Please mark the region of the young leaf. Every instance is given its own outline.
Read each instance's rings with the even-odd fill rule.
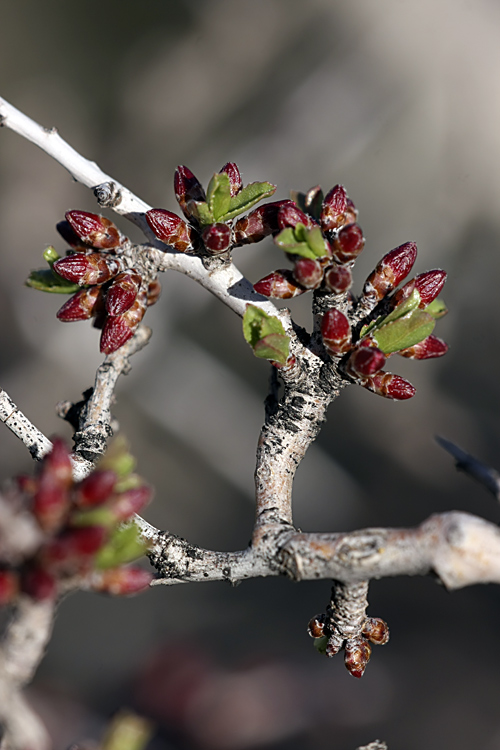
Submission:
[[[313,260],[317,258],[316,254],[312,251],[306,241],[296,240],[297,234],[292,228],[286,228],[279,233],[275,238],[275,243],[287,253],[299,256]],[[302,227],[303,225],[298,224],[297,227]],[[300,237],[300,228],[298,233]]]
[[[243,331],[245,339],[253,349],[255,356],[285,364],[289,355],[289,338],[285,333],[284,329],[280,321],[276,318],[269,315],[256,306],[248,304],[243,319]]]
[[[254,353],[257,357],[279,362],[281,364],[285,364],[289,355],[289,338],[283,334],[269,334],[256,343],[254,349]]]
[[[48,246],[44,252],[43,257],[47,262],[51,266],[60,257],[54,247],[50,246]]]
[[[417,308],[405,316],[387,324],[376,330],[372,335],[378,347],[385,354],[389,354],[413,346],[421,341],[431,334],[435,324],[435,320],[432,316]]]
[[[38,290],[51,293],[66,294],[73,294],[81,288],[77,285],[67,281],[57,274],[51,269],[42,269],[31,272],[27,280],[25,281],[25,285]]]
[[[318,258],[326,256],[328,252],[326,248],[325,240],[323,237],[320,227],[317,226],[307,231],[307,243],[309,247],[315,255]]]
[[[418,307],[420,300],[420,295],[417,289],[414,289],[411,295],[399,305],[390,313],[386,317],[381,316],[372,321],[368,324],[362,327],[360,334],[360,338],[363,338],[366,334],[379,329],[383,326],[402,317]]]
[[[191,216],[192,216],[198,221],[201,226],[209,225],[214,223],[214,216],[208,204],[202,201],[189,201],[187,208]]]
[[[104,547],[101,548],[96,556],[95,561],[96,568],[101,569],[105,569],[119,566],[137,559],[144,555],[149,547],[146,543],[140,536],[138,527],[133,523],[126,526],[119,526],[114,532]]]
[[[215,173],[209,183],[207,190],[207,203],[215,221],[218,222],[228,211],[231,199],[230,183],[229,176],[225,173]]]
[[[236,195],[231,197],[228,209],[226,213],[218,219],[225,222],[248,210],[261,200],[274,194],[276,190],[276,186],[266,182],[254,182],[246,186]]]
[[[447,314],[448,311],[445,304],[442,300],[438,298],[433,301],[423,310],[430,315],[435,319],[440,318]]]

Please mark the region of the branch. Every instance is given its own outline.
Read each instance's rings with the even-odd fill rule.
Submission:
[[[500,500],[500,473],[493,468],[483,463],[470,454],[463,450],[452,442],[440,436],[436,436],[437,443],[449,453],[455,460],[456,469],[463,471],[484,486],[495,496],[497,500]]]

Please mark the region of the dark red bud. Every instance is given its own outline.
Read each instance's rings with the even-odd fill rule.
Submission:
[[[305,258],[298,258],[295,262],[292,273],[297,283],[308,289],[314,289],[319,286],[323,278],[323,269],[320,263],[316,260]]]
[[[13,600],[17,594],[19,589],[19,581],[18,574],[12,570],[0,568],[0,606],[7,604]]]
[[[327,311],[323,317],[321,324],[321,333],[324,344],[328,351],[336,355],[344,354],[351,348],[351,329],[350,324],[346,316],[340,310],[332,309]]]
[[[202,240],[208,253],[215,255],[224,252],[229,249],[231,242],[231,230],[229,226],[223,223],[217,223],[206,227],[202,233]]]
[[[345,189],[342,185],[335,185],[325,197],[323,201],[321,215],[321,224],[324,231],[336,229],[346,223],[347,195]]]
[[[379,373],[368,378],[362,382],[363,387],[381,396],[395,400],[405,400],[415,396],[416,390],[410,382],[399,376],[391,373]]]
[[[258,242],[271,234],[277,233],[280,228],[278,224],[278,213],[281,207],[287,205],[295,206],[294,202],[290,200],[282,200],[273,202],[259,206],[247,215],[237,220],[234,226],[234,230],[235,244],[240,245]]]
[[[25,569],[21,576],[21,587],[22,591],[30,596],[37,601],[41,601],[49,599],[55,599],[57,592],[56,580],[53,575],[42,567],[33,565]]]
[[[440,269],[430,270],[416,276],[415,281],[415,286],[420,293],[421,301],[419,305],[420,308],[424,308],[428,305],[438,296],[442,289],[446,280],[447,274],[446,272]]]
[[[85,244],[73,229],[70,223],[66,220],[60,222],[56,225],[56,229],[61,236],[73,249],[77,249],[81,251],[84,251],[90,246]]]
[[[355,205],[351,199],[347,197],[346,203],[345,220],[346,224],[348,224],[356,222],[358,214],[358,210],[357,210]]]
[[[66,530],[56,538],[47,544],[42,553],[45,564],[52,570],[59,570],[63,569],[67,572],[73,571],[83,562],[87,562],[89,558],[93,557],[106,541],[108,531],[103,526],[86,526]]]
[[[112,494],[117,481],[117,477],[114,471],[108,470],[96,470],[83,480],[77,487],[76,504],[81,507],[90,507],[102,504],[108,500]]]
[[[372,643],[376,645],[385,645],[389,639],[389,629],[387,623],[383,620],[379,618],[367,618],[363,627],[363,635]]]
[[[72,465],[69,452],[63,440],[54,437],[52,451],[43,459],[41,471],[41,478],[50,474],[63,488],[69,488],[73,482],[72,473]]]
[[[80,253],[76,253],[60,259],[56,261],[53,265],[54,270],[62,277],[67,280],[82,286],[87,285],[103,284],[112,278],[120,271],[121,263],[115,258],[106,256],[100,253],[94,253],[87,255]]]
[[[181,218],[174,213],[165,209],[150,209],[145,215],[148,223],[155,235],[162,241],[170,245],[180,252],[185,252],[193,248],[192,235],[192,230]]]
[[[369,661],[371,654],[371,647],[369,643],[363,639],[354,639],[345,643],[345,665],[348,670],[354,677],[361,678]]]
[[[113,513],[118,521],[124,521],[140,511],[151,501],[152,495],[152,489],[146,485],[130,489],[120,494],[113,505]]]
[[[416,244],[412,242],[408,242],[392,250],[384,256],[375,269],[366,281],[363,291],[364,296],[380,300],[399,285],[402,280],[408,275],[416,259],[417,253],[417,248]]]
[[[297,284],[290,269],[280,269],[259,280],[254,286],[255,291],[267,297],[281,299],[289,299],[304,293],[307,290]]]
[[[147,294],[145,290],[141,290],[131,308],[121,315],[107,317],[102,332],[100,342],[100,352],[107,354],[111,354],[122,346],[132,337],[144,315],[146,307]]]
[[[238,194],[241,190],[243,186],[242,179],[238,168],[236,164],[231,162],[229,162],[224,165],[220,171],[220,173],[225,173],[228,175],[230,184],[230,192],[231,198]]]
[[[95,248],[102,249],[108,249],[118,247],[121,243],[121,237],[118,229],[110,220],[102,216],[84,211],[73,210],[66,212],[65,217],[77,235],[87,244]]]
[[[411,347],[401,350],[397,353],[404,357],[417,360],[421,360],[440,357],[447,353],[448,349],[448,345],[441,339],[431,334],[422,341]]]
[[[148,588],[154,576],[148,571],[137,567],[120,567],[118,568],[110,569],[96,573],[93,589],[102,593],[107,593],[113,595],[132,595],[140,592]]]
[[[178,166],[175,172],[174,179],[174,191],[179,204],[184,214],[190,219],[191,216],[187,206],[190,201],[205,201],[206,197],[205,193],[200,183],[192,172],[186,166]]]
[[[98,298],[101,293],[101,288],[94,286],[88,289],[82,289],[77,292],[71,297],[67,301],[58,311],[56,315],[59,320],[63,322],[74,322],[91,318],[94,312]]]
[[[54,439],[52,452],[44,458],[36,491],[33,497],[33,513],[41,527],[45,531],[55,531],[60,527],[66,515],[69,505],[68,489],[72,484],[72,466],[67,449],[62,440]]]
[[[352,285],[352,274],[350,269],[345,266],[334,266],[329,268],[325,274],[325,285],[328,290],[336,294],[340,294],[346,292]]]
[[[147,289],[147,306],[151,306],[155,304],[158,300],[160,296],[161,292],[161,283],[156,279],[150,283]]]
[[[106,294],[106,300],[105,304],[108,315],[120,315],[127,311],[133,304],[139,291],[142,279],[141,276],[133,271],[127,271],[117,275],[113,281]]]
[[[314,223],[311,217],[307,215],[292,201],[288,202],[279,209],[277,219],[279,228],[284,229],[289,227],[293,228],[300,223],[307,227],[313,227]]]
[[[334,240],[333,245],[333,258],[340,264],[348,263],[356,259],[363,249],[365,241],[361,228],[358,224],[354,223],[345,226],[340,229],[337,236]]]
[[[308,628],[308,632],[311,637],[316,638],[320,638],[324,636],[324,630],[326,622],[326,614],[318,614],[309,621]]]
[[[347,363],[347,370],[356,376],[365,377],[373,375],[381,370],[385,363],[386,359],[386,355],[378,348],[369,346],[361,346],[351,354]]]

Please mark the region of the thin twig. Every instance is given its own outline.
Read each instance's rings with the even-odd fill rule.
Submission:
[[[470,454],[465,451],[452,442],[440,436],[436,436],[436,442],[450,454],[455,460],[456,468],[466,473],[485,487],[500,501],[500,473],[493,468],[483,463]]]

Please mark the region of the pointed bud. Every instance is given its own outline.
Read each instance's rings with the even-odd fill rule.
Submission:
[[[140,592],[148,588],[154,576],[148,571],[137,567],[120,567],[97,572],[94,576],[93,585],[93,590],[114,595],[132,595]]]
[[[84,508],[96,506],[106,502],[111,496],[114,490],[117,480],[117,476],[113,470],[96,470],[87,477],[77,486],[76,503],[79,507]]]
[[[108,533],[104,526],[93,526],[89,525],[66,530],[57,537],[48,543],[42,551],[42,558],[45,565],[52,571],[64,571],[68,573],[73,573],[92,558],[105,543]]]
[[[220,173],[225,173],[228,175],[230,184],[230,192],[231,198],[238,194],[241,190],[243,186],[242,179],[238,168],[236,164],[232,162],[229,162],[224,165],[220,171]]]
[[[306,288],[307,289],[315,289],[321,284],[323,277],[323,269],[320,263],[316,260],[305,258],[298,258],[295,263],[292,273],[297,283]]]
[[[142,280],[141,276],[132,270],[117,275],[113,281],[106,294],[106,300],[105,304],[108,315],[120,315],[127,311],[134,303],[140,288]]]
[[[288,299],[302,294],[307,290],[298,285],[289,269],[280,269],[259,280],[254,286],[255,291],[260,294],[267,297],[281,299]]]
[[[341,266],[333,266],[326,271],[325,276],[325,286],[327,289],[335,294],[340,294],[349,290],[352,285],[352,275],[351,271],[348,267],[340,265]]]
[[[346,204],[345,219],[345,223],[348,224],[354,223],[357,221],[358,211],[355,205],[351,199],[347,197]]]
[[[376,645],[385,645],[389,639],[389,629],[387,623],[383,620],[379,618],[368,618],[365,622],[362,630],[363,636],[369,640],[372,643]]]
[[[446,272],[440,269],[436,269],[422,273],[415,277],[415,286],[420,293],[421,301],[419,305],[420,308],[425,308],[438,296],[442,289],[446,280],[447,274]]]
[[[70,322],[86,320],[92,317],[99,297],[102,291],[100,287],[94,286],[88,289],[82,289],[77,292],[71,297],[67,301],[56,313],[56,317],[63,322]]]
[[[324,231],[333,230],[345,224],[346,219],[345,215],[347,206],[347,195],[345,189],[342,185],[337,185],[324,197],[321,214],[321,225]]]
[[[121,522],[127,520],[136,513],[140,512],[151,500],[152,496],[152,490],[148,485],[143,485],[138,487],[133,488],[122,493],[118,496],[112,507],[112,511],[117,520]]]
[[[12,570],[4,568],[0,568],[0,606],[10,603],[14,599],[18,592],[19,588],[19,581],[18,574]]]
[[[359,346],[350,356],[347,362],[346,369],[348,373],[361,378],[371,376],[380,371],[384,365],[386,360],[386,356],[379,348],[368,346]]]
[[[365,240],[360,226],[356,223],[352,223],[341,228],[334,240],[333,245],[333,258],[340,264],[345,264],[354,261],[364,248]]]
[[[205,193],[200,183],[192,172],[186,166],[178,166],[175,172],[174,179],[174,189],[177,200],[184,214],[188,218],[192,218],[186,205],[191,201],[205,201],[206,197]]]
[[[331,354],[338,355],[346,353],[351,348],[351,326],[346,316],[338,310],[334,309],[330,309],[324,314],[321,324],[321,333],[324,345]]]
[[[348,670],[354,677],[361,678],[370,659],[371,653],[371,645],[363,639],[358,639],[348,640],[345,645],[345,665]]]
[[[100,284],[107,282],[117,274],[121,269],[121,264],[119,260],[113,257],[107,256],[101,253],[93,253],[88,255],[81,253],[76,253],[60,259],[54,263],[53,268],[60,276],[67,280],[82,286]]]
[[[117,248],[121,243],[121,238],[120,233],[116,226],[108,219],[103,216],[83,211],[73,210],[65,213],[66,219],[80,239],[85,243],[95,248],[102,249]]]
[[[208,254],[216,255],[226,251],[230,248],[231,242],[231,231],[230,227],[223,223],[215,223],[205,228],[202,233],[202,239]]]
[[[61,440],[55,439],[51,453],[44,458],[36,491],[33,497],[33,513],[41,527],[45,531],[52,532],[60,528],[69,508],[69,500],[68,491],[72,483],[72,467],[67,448]]]
[[[382,372],[365,379],[361,385],[371,391],[386,398],[397,400],[405,400],[415,396],[416,390],[410,382],[399,376],[391,373],[386,373]]]
[[[151,306],[155,304],[158,300],[160,296],[161,292],[161,283],[156,279],[149,283],[147,290],[147,303],[146,301],[147,306]]]
[[[58,222],[56,229],[62,238],[74,249],[78,249],[83,252],[90,246],[85,244],[82,240],[76,233],[69,222],[66,220]]]
[[[234,227],[235,244],[240,245],[258,242],[271,234],[275,234],[279,231],[278,218],[278,213],[281,207],[287,205],[295,206],[292,200],[283,200],[261,205],[245,216],[237,220]]]
[[[410,359],[421,360],[440,357],[447,353],[448,349],[448,345],[441,339],[431,334],[422,341],[409,348],[398,351],[397,353],[402,356]]]
[[[417,253],[417,248],[416,244],[412,242],[408,242],[392,250],[384,256],[375,269],[365,282],[363,294],[366,297],[372,298],[378,301],[382,299],[390,292],[397,287],[400,283],[409,273],[416,259]]]
[[[174,213],[165,209],[150,209],[145,215],[148,223],[155,235],[163,242],[173,247],[180,252],[185,252],[193,249],[193,230],[178,216]]]
[[[55,599],[57,594],[57,586],[55,577],[42,567],[37,565],[33,565],[26,568],[21,575],[21,590],[26,594],[38,601],[42,601],[50,599]]]
[[[100,349],[101,353],[110,354],[114,352],[122,346],[132,337],[144,315],[146,310],[146,302],[147,296],[145,290],[141,290],[131,308],[121,315],[115,316],[108,316],[103,328],[100,341]]]
[[[326,623],[326,614],[318,614],[310,620],[309,624],[307,629],[310,636],[314,638],[321,638],[325,635],[324,631]]]
[[[306,215],[293,201],[288,202],[279,209],[277,219],[279,228],[284,229],[289,227],[293,228],[299,223],[309,228],[313,227],[315,223],[310,216]]]

